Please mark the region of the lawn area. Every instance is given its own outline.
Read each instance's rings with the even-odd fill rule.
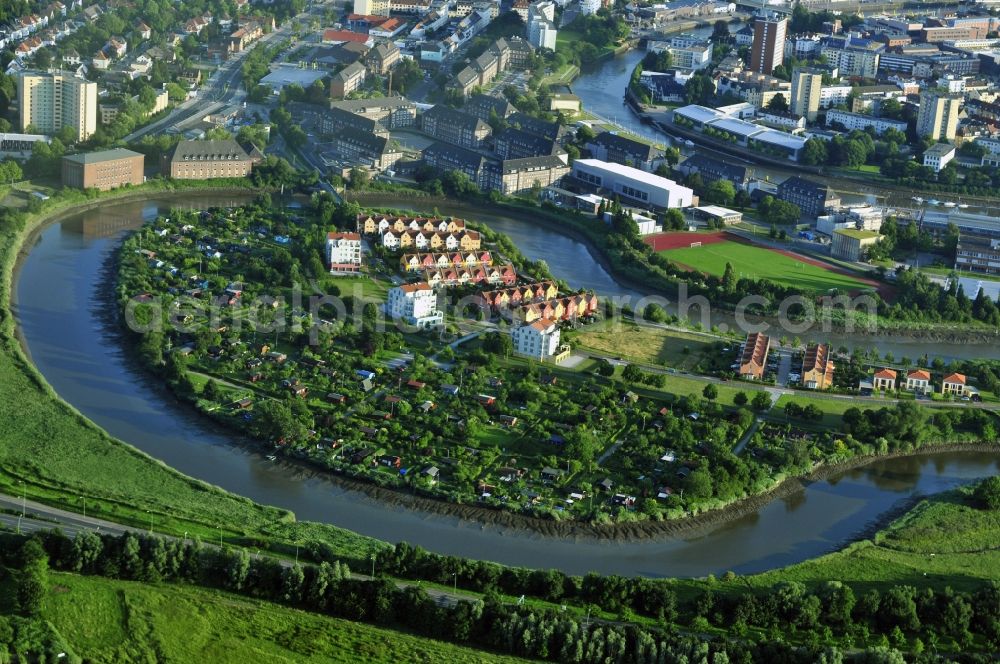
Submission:
[[[668,258],[700,271],[722,277],[727,263],[732,264],[737,276],[759,279],[767,278],[781,285],[791,286],[818,293],[826,292],[832,289],[855,290],[866,286],[859,280],[792,257],[776,251],[739,242],[725,241],[699,247],[671,249],[664,251]]]
[[[799,581],[809,584],[819,584],[829,580],[839,580],[855,584],[855,590],[875,587],[883,590],[893,585],[906,584],[918,587],[952,588],[970,591],[988,580],[1000,580],[1000,550],[995,549],[1000,530],[1000,512],[980,510],[968,500],[972,489],[962,488],[926,499],[875,536],[874,540],[867,540],[850,545],[844,550],[781,569],[746,578],[755,587],[766,587],[781,581]]]
[[[217,537],[221,525],[226,540],[240,542],[259,537],[266,548],[291,548],[291,541],[325,541],[345,556],[363,558],[383,543],[324,524],[297,522],[291,512],[262,505],[188,477],[128,445],[114,439],[59,398],[24,355],[15,334],[13,317],[9,315],[11,276],[15,258],[27,233],[13,223],[0,227],[0,419],[0,492],[29,498],[80,512],[84,499],[88,514],[131,525],[148,524],[151,512],[157,531],[181,536],[185,531],[205,538]],[[54,199],[44,206],[50,210],[81,205],[81,200],[58,201]],[[151,196],[170,196],[159,187],[147,187]],[[119,198],[133,191],[111,193],[100,198]],[[188,197],[188,193],[177,193],[178,198]]]
[[[51,621],[85,662],[153,661],[202,662],[242,664],[249,661],[278,662],[386,663],[405,662],[430,662],[511,663],[523,660],[423,638],[407,633],[314,614],[236,595],[188,586],[167,584],[155,585],[55,573],[50,576],[52,590],[47,598],[44,617]]]
[[[543,77],[541,85],[555,85],[566,84],[572,81],[579,73],[579,69],[576,65],[567,63],[557,70],[554,71],[550,74]],[[557,42],[559,38],[557,35]]]
[[[371,278],[362,276],[358,277],[331,277],[325,279],[323,284],[327,292],[331,292],[329,287],[334,286],[339,290],[341,296],[354,296],[360,292],[361,297],[367,300],[382,302],[386,300],[388,291],[392,284],[384,279],[375,280]]]
[[[822,420],[817,423],[808,423],[824,428],[839,428],[843,414],[849,409],[855,407],[865,410],[880,408],[889,404],[872,403],[868,400],[860,401],[852,399],[825,398],[806,394],[797,394],[793,395],[781,395],[773,408],[768,415],[768,419],[783,422],[792,422],[798,425],[804,424],[801,420],[787,418],[784,413],[784,408],[787,403],[793,402],[802,407],[813,405],[820,409],[824,414]]]
[[[660,328],[626,324],[616,324],[611,326],[603,325],[599,327],[595,326],[573,337],[576,346],[632,361],[647,364],[656,364],[686,370],[693,370],[704,354],[715,353],[716,341],[704,336]]]

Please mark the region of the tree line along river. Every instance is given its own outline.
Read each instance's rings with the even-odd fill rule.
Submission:
[[[997,456],[979,453],[946,453],[887,460],[819,481],[696,538],[623,541],[549,538],[532,533],[388,505],[357,491],[345,488],[334,479],[289,465],[272,463],[179,402],[132,363],[122,347],[106,293],[108,262],[125,231],[168,211],[176,202],[154,199],[140,203],[114,204],[66,218],[41,230],[15,277],[15,311],[26,346],[35,363],[58,394],[106,431],[185,473],[260,502],[293,510],[299,519],[325,522],[391,542],[404,540],[438,552],[531,567],[555,567],[570,573],[596,572],[656,576],[697,576],[729,570],[748,573],[790,564],[830,551],[907,498],[944,490],[997,471]],[[617,285],[592,259],[583,244],[523,220],[495,217],[484,220],[513,237],[526,256],[547,259],[553,272],[573,285],[594,289],[603,294],[633,294]],[[184,203],[193,207],[240,204],[239,199],[192,195]]]

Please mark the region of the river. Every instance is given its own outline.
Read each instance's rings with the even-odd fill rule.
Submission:
[[[919,494],[931,494],[998,471],[998,459],[991,454],[951,453],[886,461],[818,482],[698,538],[616,542],[581,539],[553,539],[514,530],[388,506],[315,473],[294,470],[269,462],[167,395],[131,363],[104,308],[102,271],[125,230],[168,210],[168,203],[154,201],[112,205],[52,224],[41,231],[17,273],[15,314],[32,359],[59,395],[108,432],[189,475],[258,501],[294,511],[299,519],[325,522],[391,542],[404,540],[438,552],[531,567],[555,567],[570,573],[596,572],[654,576],[697,576],[731,570],[745,574],[795,563],[832,550],[900,502]],[[555,268],[557,256],[587,257],[572,241],[550,233],[546,255]],[[192,196],[189,205],[223,204],[231,201]],[[598,278],[602,272],[591,260],[583,267]]]

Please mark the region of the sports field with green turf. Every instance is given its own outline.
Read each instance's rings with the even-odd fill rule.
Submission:
[[[864,280],[834,271],[804,259],[798,259],[783,252],[732,241],[722,241],[700,246],[669,249],[662,252],[670,259],[693,269],[717,276],[723,276],[727,262],[732,265],[738,278],[767,279],[781,285],[790,286],[817,293],[824,293],[832,289],[853,291],[871,288]]]

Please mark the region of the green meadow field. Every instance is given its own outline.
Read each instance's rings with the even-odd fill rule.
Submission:
[[[669,249],[662,252],[670,259],[696,270],[716,276],[723,276],[727,262],[731,264],[738,277],[769,280],[784,286],[791,286],[818,293],[824,293],[832,289],[849,290],[868,288],[868,284],[859,279],[827,269],[773,250],[737,242],[723,241],[700,246]]]

